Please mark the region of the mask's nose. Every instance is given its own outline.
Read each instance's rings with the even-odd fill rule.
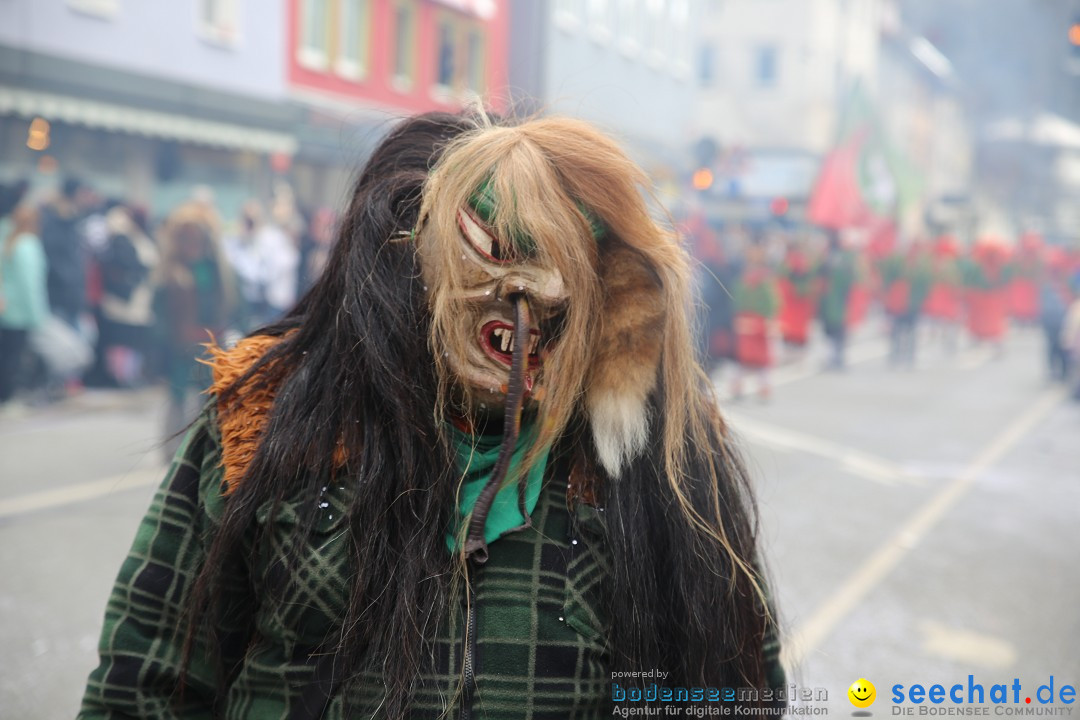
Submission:
[[[556,304],[565,298],[565,287],[561,274],[556,269],[531,271],[523,270],[515,270],[508,273],[501,278],[496,297],[500,299],[509,298],[514,295],[526,295],[546,304]]]

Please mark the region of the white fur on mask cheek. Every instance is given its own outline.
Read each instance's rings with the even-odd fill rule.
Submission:
[[[593,392],[587,401],[594,442],[600,463],[611,477],[618,477],[625,464],[641,453],[646,444],[648,431],[648,417],[645,399],[627,393]]]

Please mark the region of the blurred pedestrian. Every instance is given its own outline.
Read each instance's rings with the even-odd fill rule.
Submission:
[[[735,344],[734,323],[735,313],[733,292],[742,270],[742,261],[740,256],[741,234],[733,230],[721,233],[702,218],[700,222],[692,225],[691,236],[694,240],[695,254],[702,264],[700,276],[701,297],[707,312],[704,325],[706,355],[707,359],[706,368],[711,375],[726,363],[735,360]]]
[[[24,179],[11,184],[0,184],[0,243],[7,237],[11,230],[12,222],[11,214],[20,204],[28,191],[29,183]],[[2,301],[2,285],[0,285],[0,301]]]
[[[846,365],[845,354],[848,330],[848,309],[857,278],[857,260],[853,251],[843,246],[839,233],[830,229],[826,252],[819,269],[820,295],[818,310],[824,332],[830,344],[831,352],[825,368],[832,370],[843,370]]]
[[[767,401],[771,393],[769,370],[773,363],[772,337],[776,320],[780,307],[780,294],[775,274],[768,264],[766,258],[766,248],[758,239],[748,245],[745,255],[745,266],[734,290],[735,306],[735,352],[738,370],[732,384],[732,395],[736,398],[742,397],[746,375],[755,375],[758,380],[758,397]]]
[[[155,319],[153,306],[154,294],[153,272],[158,263],[158,250],[136,221],[132,210],[119,204],[106,214],[107,237],[104,248],[98,256],[102,289],[99,317],[98,356],[98,369],[104,382],[112,386],[130,387],[142,381],[152,327]]]
[[[6,237],[11,221],[10,216],[15,209],[21,203],[29,188],[29,184],[25,179],[9,184],[0,184],[0,238]]]
[[[82,189],[82,183],[73,177],[63,181],[59,194],[43,208],[41,216],[41,240],[48,262],[48,295],[51,312],[71,327],[78,330],[86,307],[87,254],[81,227],[84,215],[77,199]]]
[[[1064,252],[1056,248],[1051,248],[1046,251],[1047,259],[1040,272],[1039,295],[1040,323],[1043,329],[1046,342],[1046,354],[1048,366],[1048,375],[1051,381],[1063,382],[1069,377],[1071,361],[1069,353],[1063,342],[1066,315],[1074,296],[1068,276],[1068,259]]]
[[[1022,235],[1011,263],[1007,293],[1009,316],[1021,325],[1034,325],[1040,318],[1039,300],[1040,296],[1040,278],[1042,274],[1041,261],[1044,246],[1041,236],[1037,233],[1028,231]]]
[[[809,337],[809,327],[814,315],[816,299],[816,278],[817,270],[811,262],[803,240],[793,239],[789,243],[779,270],[779,286],[781,301],[779,319],[781,337],[786,348],[796,357],[801,357],[805,352]]]
[[[1069,365],[1072,369],[1072,398],[1080,401],[1080,372],[1076,371],[1080,368],[1080,294],[1077,295],[1070,304],[1065,317],[1060,338],[1061,345],[1068,355]]]
[[[924,304],[929,294],[933,279],[932,266],[922,243],[915,241],[904,251],[895,252],[880,262],[880,271],[884,293],[883,304],[890,323],[890,342],[889,361],[891,365],[911,368],[915,366],[918,325]]]
[[[0,405],[9,407],[18,385],[18,378],[30,333],[43,325],[48,317],[47,268],[46,256],[39,238],[39,213],[32,205],[23,203],[17,207],[11,217],[10,228],[4,237],[0,258],[0,272],[2,299],[0,303]]]
[[[197,361],[203,344],[225,335],[234,301],[232,274],[224,259],[214,215],[204,206],[194,201],[176,208],[168,218],[160,234],[161,258],[156,280],[159,287],[160,323],[165,345],[165,367],[169,384],[169,403],[166,420],[166,454],[170,457],[176,448],[175,435],[187,425],[195,408],[188,408],[188,400],[208,386],[210,379],[205,367]]]
[[[967,328],[976,342],[991,344],[999,354],[1003,351],[1003,343],[1008,325],[1008,306],[1007,289],[1010,279],[1010,270],[1007,250],[999,239],[990,236],[981,238],[976,242],[964,264],[964,276]]]
[[[959,249],[955,239],[950,235],[942,235],[935,241],[931,254],[931,287],[924,306],[924,314],[947,351],[952,352],[957,349],[959,324],[963,314],[961,302],[962,296],[962,284],[960,270],[958,263]]]
[[[279,317],[295,303],[297,288],[297,272],[300,260],[297,246],[286,232],[272,222],[266,221],[261,205],[253,200],[246,203],[242,211],[239,232],[227,238],[225,246],[226,256],[239,282],[240,295],[245,305],[245,314],[249,319],[250,329],[264,325]]]
[[[336,219],[334,211],[328,208],[320,208],[314,212],[301,238],[300,253],[301,259],[299,267],[298,286],[298,295],[302,295],[318,280],[325,268],[333,241]]]

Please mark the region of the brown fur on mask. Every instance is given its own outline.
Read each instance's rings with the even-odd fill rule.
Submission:
[[[585,401],[599,461],[611,476],[617,476],[623,464],[641,452],[647,440],[648,428],[647,404],[649,395],[654,391],[663,348],[663,334],[665,314],[662,292],[655,275],[638,253],[623,245],[616,245],[602,256],[602,281],[604,300],[600,331],[593,361],[586,385]]]

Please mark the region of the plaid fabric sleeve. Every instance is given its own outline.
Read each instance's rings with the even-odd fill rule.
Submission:
[[[89,674],[79,719],[130,718],[212,718],[216,697],[218,665],[208,657],[205,633],[200,638],[189,666],[184,687],[180,689],[179,674],[184,637],[182,611],[186,595],[203,560],[212,515],[205,499],[220,510],[221,494],[220,444],[212,409],[207,410],[189,430],[138,529],[131,550],[122,565],[106,607],[104,625],[99,643],[100,665]],[[223,643],[215,648],[218,660],[228,664]]]

